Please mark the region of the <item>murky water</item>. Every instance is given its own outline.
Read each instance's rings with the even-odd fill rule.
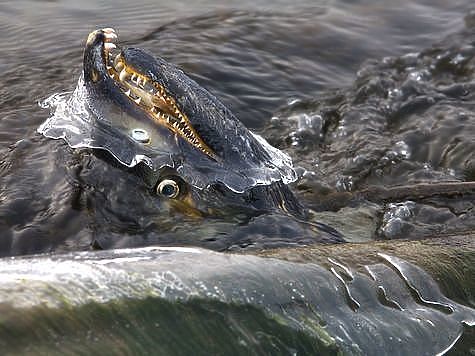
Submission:
[[[105,248],[156,245],[191,245],[214,249],[244,252],[269,248],[311,244],[322,241],[314,223],[323,223],[341,232],[348,242],[371,242],[375,240],[419,239],[472,233],[475,226],[474,193],[422,196],[415,194],[398,199],[351,199],[336,207],[331,195],[373,188],[428,183],[473,181],[475,177],[475,80],[475,26],[473,1],[324,1],[270,2],[265,0],[230,2],[201,1],[190,4],[171,2],[125,2],[22,1],[0,4],[0,155],[0,254],[4,256],[47,252],[82,251],[97,247]],[[73,91],[81,70],[84,41],[91,29],[114,26],[125,44],[145,48],[182,67],[190,76],[221,99],[247,126],[290,155],[301,178],[291,188],[311,211],[310,222],[302,222],[276,214],[264,215],[249,221],[241,217],[198,220],[157,204],[140,179],[87,150],[72,150],[62,141],[51,141],[37,134],[36,130],[49,114],[37,104],[55,92]],[[473,307],[473,298],[462,299]]]

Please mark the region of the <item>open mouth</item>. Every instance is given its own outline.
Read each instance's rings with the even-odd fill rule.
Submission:
[[[197,132],[192,126],[188,118],[180,109],[172,95],[166,91],[164,87],[147,76],[135,69],[132,64],[126,62],[120,48],[116,44],[118,37],[115,31],[110,28],[101,30],[104,35],[104,42],[103,46],[105,63],[108,74],[122,92],[125,95],[136,105],[137,105],[151,117],[153,121],[168,128],[173,132],[181,137],[194,147],[207,155],[212,159],[217,160],[216,154],[206,144]]]

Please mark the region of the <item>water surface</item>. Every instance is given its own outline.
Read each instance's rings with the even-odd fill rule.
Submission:
[[[309,245],[320,241],[316,227],[274,213],[243,222],[241,218],[199,220],[158,208],[155,198],[137,177],[113,165],[88,150],[71,150],[64,142],[48,140],[35,131],[50,114],[37,104],[54,93],[72,91],[81,71],[83,46],[88,33],[97,28],[114,27],[125,44],[144,48],[182,67],[190,76],[221,99],[248,127],[291,156],[301,178],[292,188],[311,212],[311,223],[324,223],[340,231],[348,241],[370,243],[375,240],[418,239],[474,233],[474,194],[460,194],[385,201],[357,200],[335,210],[322,203],[327,192],[352,192],[376,186],[384,187],[421,183],[474,181],[475,175],[475,93],[474,5],[472,1],[319,1],[258,1],[229,2],[198,1],[191,4],[153,1],[127,2],[21,1],[0,3],[0,77],[0,252],[2,256],[90,250],[91,246],[105,248],[156,245],[192,245],[223,251],[245,252],[284,246]],[[470,297],[461,301],[474,307]]]

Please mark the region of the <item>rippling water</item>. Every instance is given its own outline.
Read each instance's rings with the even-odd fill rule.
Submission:
[[[311,211],[311,222],[325,223],[341,232],[348,241],[359,242],[405,238],[416,239],[474,233],[474,193],[439,196],[408,195],[400,199],[354,199],[336,206],[332,194],[361,191],[373,187],[389,187],[420,183],[473,181],[475,177],[475,73],[475,7],[472,1],[320,1],[272,2],[263,0],[231,2],[198,1],[191,4],[168,2],[21,1],[0,3],[0,77],[0,254],[4,256],[56,251],[90,250],[92,244],[102,248],[153,245],[196,245],[218,250],[244,251],[264,248],[310,244],[318,240],[313,227],[279,215],[263,215],[245,224],[240,218],[201,221],[158,208],[138,178],[98,158],[88,150],[70,150],[63,142],[46,140],[35,132],[49,114],[37,104],[55,92],[72,91],[82,68],[82,51],[86,35],[93,29],[110,26],[118,30],[122,42],[147,49],[182,67],[188,74],[222,100],[249,127],[292,156],[301,178],[292,188]]]

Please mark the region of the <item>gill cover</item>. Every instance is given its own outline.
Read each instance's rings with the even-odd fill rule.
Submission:
[[[197,188],[202,189],[219,182],[236,192],[243,192],[258,185],[268,185],[279,180],[286,184],[295,181],[297,177],[289,156],[268,144],[265,139],[251,132],[215,97],[175,66],[140,49],[130,48],[120,49],[120,53],[112,55],[116,35],[111,28],[95,31],[89,35],[85,50],[83,71],[73,92],[57,93],[44,100],[40,105],[51,110],[51,116],[38,128],[38,132],[49,138],[57,139],[62,138],[73,148],[86,147],[106,150],[125,166],[132,167],[143,161],[153,172],[158,172],[164,167],[171,167],[188,183]],[[126,95],[126,85],[117,78],[121,68],[115,68],[114,60],[119,56],[123,60],[122,65],[138,73],[156,88],[161,88],[172,98],[177,107],[204,144],[211,149],[212,154],[206,154],[184,136],[182,132],[162,124],[151,115],[148,108],[135,102],[133,96]],[[146,132],[147,140],[137,140],[133,133],[138,130]]]

